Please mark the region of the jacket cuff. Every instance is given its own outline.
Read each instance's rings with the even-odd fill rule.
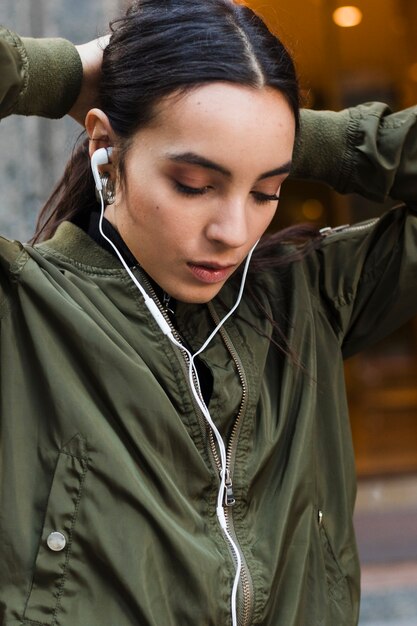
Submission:
[[[1,70],[0,83],[0,118],[6,117],[12,112],[18,98],[27,85],[27,77],[24,68],[24,52],[19,38],[6,28],[0,26],[0,66]]]
[[[300,131],[295,144],[291,177],[322,182],[327,184],[336,190],[343,193],[348,185],[348,181],[352,174],[352,136],[355,130],[351,126],[356,124],[352,119],[348,109],[339,112],[325,111],[319,111],[303,109],[301,113]]]
[[[36,39],[32,38],[22,38],[19,50],[21,55],[25,80],[24,84],[15,106],[12,112],[23,115],[34,115],[51,118],[59,118],[65,115],[71,108],[80,92],[83,72],[81,60],[75,46],[65,39],[55,38]]]

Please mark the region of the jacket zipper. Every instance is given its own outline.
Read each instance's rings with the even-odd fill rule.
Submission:
[[[232,479],[238,440],[244,415],[246,410],[248,395],[246,378],[239,358],[223,327],[221,327],[219,332],[225,345],[234,361],[242,387],[242,398],[237,416],[234,422],[228,443],[226,453],[226,479],[224,503],[224,509],[227,527],[228,531],[232,537],[239,551],[241,559],[240,585],[242,600],[242,605],[238,620],[240,626],[249,626],[251,617],[253,610],[253,584],[249,568],[246,559],[242,550],[234,528],[232,508],[235,502]],[[221,471],[221,465],[211,428],[209,434],[209,441],[215,463],[220,477]],[[213,320],[216,325],[219,324],[220,320],[212,304],[208,303],[208,308]]]
[[[162,304],[157,296],[153,287],[146,275],[140,267],[136,268],[140,275],[141,280],[145,286],[149,294],[155,302],[158,308],[167,322],[175,339],[182,344],[185,342],[173,324],[168,314],[169,308],[165,305],[168,303],[165,294],[164,297],[164,304]],[[207,438],[207,427],[206,422],[196,401],[192,393],[191,396],[192,403],[200,424],[201,431],[205,437],[205,441]],[[184,373],[187,381],[188,379],[189,357],[184,351],[181,351],[184,363],[187,369]],[[192,375],[195,389],[197,389],[201,399],[203,400],[199,388],[198,380],[193,370]]]
[[[335,227],[327,227],[321,228],[319,232],[322,237],[327,237],[331,235],[340,233],[345,232],[352,232],[366,230],[370,228],[376,224],[379,220],[379,218],[372,218],[364,222],[354,225],[347,224]]]
[[[231,507],[235,504],[232,480],[235,457],[242,420],[246,408],[247,398],[247,387],[246,378],[238,357],[222,326],[219,331],[226,346],[234,361],[242,387],[242,398],[237,416],[233,425],[226,452],[226,478],[224,507],[227,529],[239,550],[241,560],[240,585],[242,597],[242,607],[238,619],[239,626],[249,626],[253,607],[253,587],[251,575],[244,555],[235,532]],[[199,420],[203,433],[209,432],[209,446],[220,480],[221,470],[221,465],[212,430],[207,424],[194,398],[191,393],[193,404]],[[137,268],[150,295],[166,320],[176,340],[183,344],[183,340],[174,326],[167,312],[167,307],[161,304],[149,280],[141,269]],[[216,325],[220,322],[213,305],[209,303],[208,308],[212,318]],[[196,388],[201,398],[197,377],[193,371],[192,377]],[[189,368],[189,358],[187,354],[181,351],[185,364]],[[237,562],[234,556],[233,560]]]

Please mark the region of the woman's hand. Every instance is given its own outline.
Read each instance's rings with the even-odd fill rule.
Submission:
[[[107,35],[76,47],[81,59],[83,70],[83,77],[80,94],[68,114],[84,127],[86,114],[91,109],[98,105],[98,90],[101,73],[101,67],[104,49],[107,45],[109,41],[110,35]]]

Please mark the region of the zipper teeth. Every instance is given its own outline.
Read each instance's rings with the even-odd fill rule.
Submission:
[[[242,387],[242,398],[237,416],[234,422],[227,447],[226,456],[226,469],[232,478],[231,465],[237,446],[237,442],[241,424],[242,416],[246,407],[248,393],[247,392],[247,386],[243,370],[234,348],[229,339],[223,327],[220,330],[221,337],[233,359],[237,370]],[[242,611],[242,618],[239,622],[240,626],[248,626],[252,608],[252,598],[253,594],[251,580],[248,566],[234,529],[232,519],[232,515],[230,507],[224,506],[226,524],[229,532],[233,537],[237,544],[242,560],[241,570],[240,574],[241,578],[243,604]],[[209,435],[212,451],[214,447],[214,455],[219,471],[221,471],[221,466],[215,445],[212,430],[210,429]],[[213,305],[209,303],[208,308],[214,322],[217,325],[220,321]]]
[[[345,225],[332,228],[333,227],[325,227],[320,230],[320,234],[325,237],[335,234],[348,232],[352,232],[366,230],[372,227],[378,222],[380,218],[372,218],[360,224],[352,225]]]
[[[341,232],[352,232],[357,231],[366,230],[370,228],[376,224],[379,220],[379,218],[372,218],[367,221],[360,224],[350,226],[350,225],[345,228],[341,229]]]
[[[237,446],[237,437],[243,412],[247,399],[247,387],[245,378],[240,363],[230,342],[222,326],[219,332],[234,361],[242,386],[242,399],[240,405],[238,414],[233,425],[226,452],[226,469],[230,472],[233,456]],[[235,533],[229,510],[231,507],[224,507],[226,523],[229,532],[237,543],[240,553],[242,561],[241,572],[242,595],[243,599],[242,618],[239,622],[240,626],[248,626],[250,614],[252,609],[252,587],[250,578],[249,569]],[[152,285],[144,273],[138,268],[143,282],[168,324],[176,340],[182,343],[182,339],[172,322],[166,311],[159,300]],[[191,395],[193,404],[195,408],[200,422],[203,426],[203,433],[209,431],[210,448],[218,471],[221,472],[221,465],[214,439],[213,432],[204,419],[198,406],[192,394]],[[212,305],[209,303],[208,307],[213,320],[217,325],[220,321]],[[196,390],[203,401],[197,378],[193,370],[192,375]],[[187,353],[181,351],[186,364],[188,367],[190,361]]]
[[[158,308],[169,325],[172,332],[176,340],[182,343],[182,339],[178,332],[174,326],[165,309],[162,305],[152,285],[147,277],[140,267],[137,267],[140,277],[142,281],[145,285],[148,290],[150,295],[155,302]],[[183,356],[187,356],[185,352]]]
[[[239,626],[249,626],[249,618],[251,614],[252,610],[252,600],[251,602],[252,594],[252,587],[248,578],[246,578],[246,587],[243,588],[243,600],[242,619]],[[242,587],[243,585],[243,579],[242,581]]]
[[[240,428],[242,416],[246,407],[247,397],[247,386],[243,371],[237,358],[234,358],[234,351],[227,337],[221,328],[220,332],[225,343],[234,360],[241,383],[242,387],[242,398],[238,414],[234,422],[230,436],[226,456],[226,461],[229,471],[232,459],[237,446],[237,438]]]
[[[233,425],[226,452],[226,469],[230,471],[232,458],[236,448],[237,438],[241,420],[247,400],[247,386],[243,370],[238,359],[235,354],[235,351],[222,326],[219,332],[221,333],[222,339],[226,346],[234,361],[242,387],[242,397],[238,413]],[[217,326],[220,321],[216,313],[211,304],[207,306],[214,321]],[[221,463],[216,449],[214,443],[214,437],[211,431],[211,440],[213,443],[215,450],[215,456],[219,471],[221,471]]]
[[[139,266],[138,268],[142,281],[147,288],[150,295],[153,299],[164,318],[167,322],[175,339],[180,343],[183,344],[183,339],[173,324],[166,310],[163,306],[158,298],[152,285],[147,277]],[[202,415],[199,407],[195,400],[195,399],[192,393],[191,396],[192,402],[197,414],[203,434],[207,432],[206,423]],[[193,369],[192,375],[194,386],[201,400],[203,401],[197,377]],[[189,367],[190,360],[187,353],[183,351],[180,351],[186,364],[188,369]]]

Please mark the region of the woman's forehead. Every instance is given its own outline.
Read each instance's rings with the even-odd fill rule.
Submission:
[[[173,97],[167,97],[160,103],[152,123],[138,132],[137,136],[138,144],[146,144],[149,150],[160,151],[164,154],[180,153],[192,153],[213,161],[224,163],[224,168],[228,168],[227,163],[236,164],[239,160],[250,161],[250,157],[256,157],[260,171],[267,171],[278,167],[291,159],[295,133],[295,121],[293,113],[284,96],[277,90],[268,87],[259,89],[228,83],[217,83],[208,84]]]

